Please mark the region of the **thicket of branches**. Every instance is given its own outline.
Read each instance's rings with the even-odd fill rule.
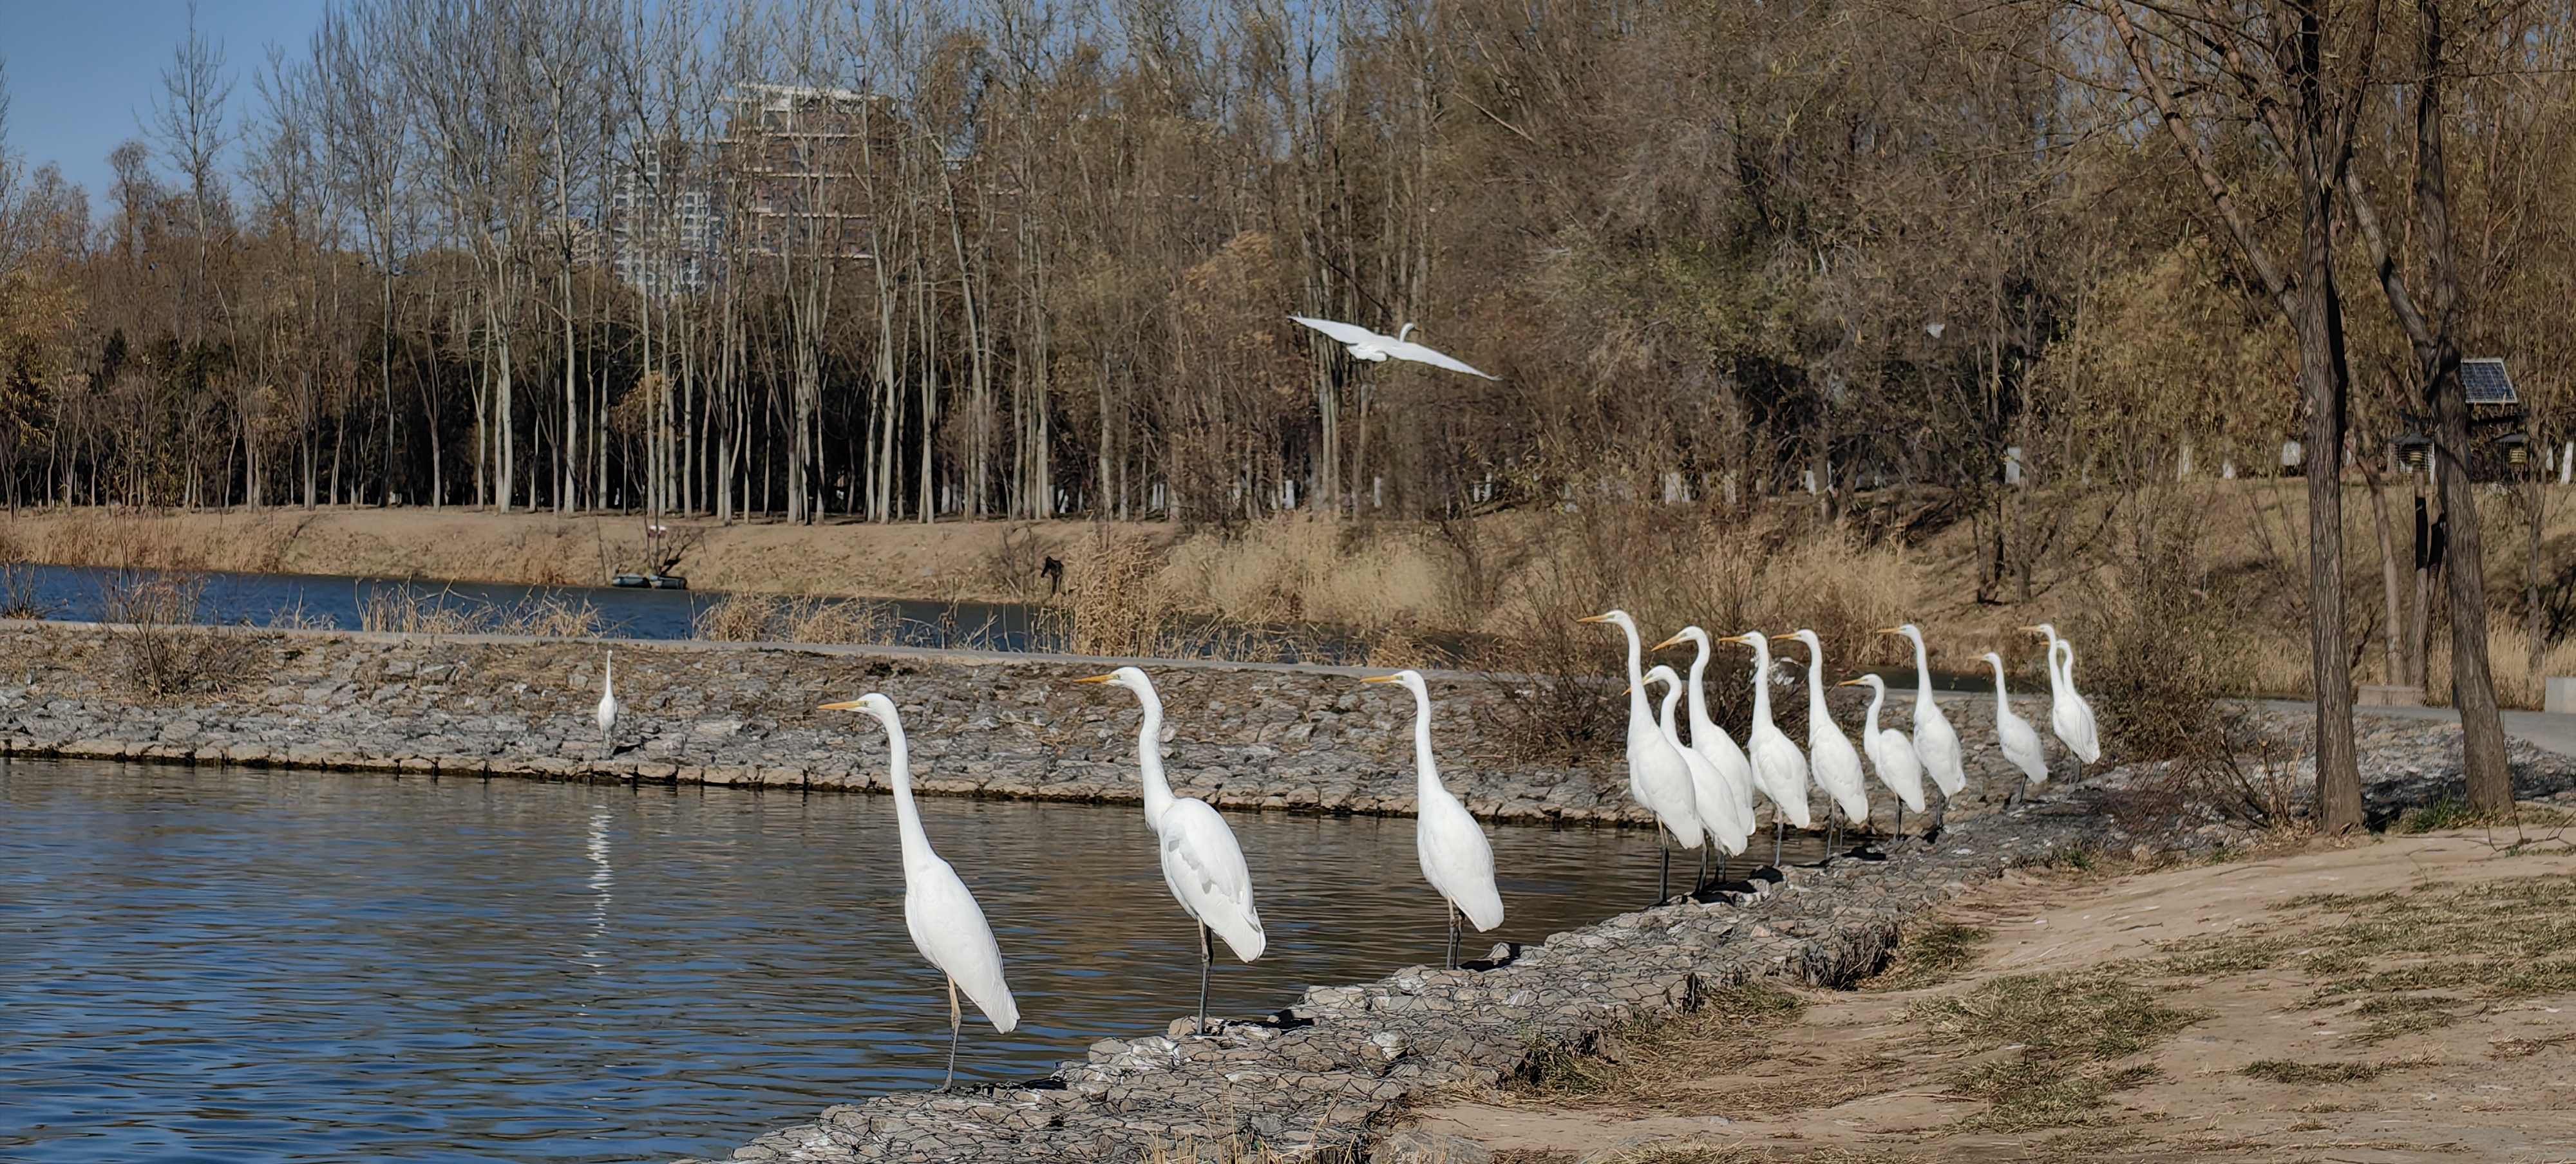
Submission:
[[[1879,489],[1886,523],[1980,522],[1989,586],[2011,586],[2079,510],[2007,481],[2071,492],[2181,473],[2280,472],[2282,442],[2300,437],[2297,347],[2141,96],[2102,5],[1869,0],[1750,5],[1663,1],[1113,0],[1106,4],[629,0],[347,0],[307,44],[240,66],[196,36],[174,53],[142,138],[115,151],[111,187],[92,193],[0,153],[0,472],[13,503],[452,505],[892,519],[1073,513],[1226,522],[1289,506],[1440,517],[1494,504],[1685,496],[1740,505]],[[2569,335],[2568,5],[2485,6],[2456,24],[2452,192],[2467,350],[2511,356],[2527,395],[2555,403]],[[2218,109],[2195,125],[2255,230],[2295,253],[2300,192],[2255,121]],[[2375,460],[2416,386],[2406,335],[2374,301],[2349,306],[2357,450]],[[2351,168],[2369,187],[2403,190],[2412,158],[2406,53],[2365,79]],[[1399,327],[1501,376],[1497,384],[1411,366],[1359,364],[1283,318],[1293,312]],[[2336,259],[2367,289],[2372,258],[2349,236]],[[2393,214],[2397,264],[2421,263],[2419,243]],[[2133,8],[2150,41],[2189,29]],[[2370,7],[2337,19],[2402,22],[2406,9]]]

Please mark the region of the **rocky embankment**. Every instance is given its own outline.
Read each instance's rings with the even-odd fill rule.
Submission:
[[[1490,1086],[1523,1070],[1533,1054],[1588,1047],[1623,1022],[1692,1008],[1703,994],[1767,976],[1827,986],[1845,985],[1879,969],[1910,918],[2015,864],[2040,861],[2099,832],[2100,808],[2078,791],[1951,828],[1934,848],[1908,843],[1887,861],[1839,860],[1823,868],[1793,867],[1707,904],[1675,904],[1621,916],[1453,971],[1416,967],[1367,985],[1311,988],[1299,1003],[1258,1021],[1228,1022],[1201,1036],[1176,1021],[1169,1036],[1104,1040],[1045,1080],[945,1094],[902,1093],[826,1109],[815,1122],[779,1129],[735,1151],[732,1159],[758,1161],[1226,1160],[1331,1158],[1465,1161],[1483,1156],[1471,1143],[1416,1143],[1408,1156],[1388,1125],[1409,1102],[1451,1087]]]
[[[203,652],[223,665],[191,689],[156,699],[136,694],[133,633],[82,624],[0,623],[0,747],[15,755],[371,770],[410,774],[856,790],[884,788],[883,740],[861,717],[812,709],[875,689],[894,697],[906,718],[917,785],[927,793],[1114,803],[1138,799],[1133,750],[1140,710],[1126,691],[1070,683],[1116,661],[886,648],[432,636],[269,630],[185,632],[157,649]],[[1146,662],[1169,708],[1164,751],[1177,789],[1223,807],[1402,815],[1414,811],[1409,697],[1398,688],[1357,684],[1365,669],[1247,664]],[[1444,777],[1480,817],[1498,821],[1649,825],[1651,819],[1628,798],[1614,740],[1599,765],[1561,766],[1511,759],[1497,729],[1513,716],[1507,681],[1458,672],[1429,676]],[[1971,787],[1951,808],[1956,821],[1999,805],[2011,771],[1990,745],[1991,699],[1944,699],[1970,750]],[[609,647],[626,713],[612,750],[592,722]],[[1839,717],[1857,721],[1856,689],[1835,692]],[[2045,722],[2044,699],[2020,700],[2022,714]],[[190,634],[221,634],[225,649],[210,650]]]

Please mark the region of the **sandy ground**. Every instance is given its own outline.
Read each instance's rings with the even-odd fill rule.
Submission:
[[[1688,1081],[1707,1102],[1618,1103],[1507,1092],[1421,1111],[1421,1126],[1474,1138],[1513,1162],[1639,1159],[1900,1161],[2035,1160],[2275,1161],[2576,1160],[2576,994],[2546,992],[2479,1000],[2435,979],[2382,997],[2441,1003],[2430,1028],[2376,1041],[2367,1027],[2374,1005],[2351,994],[2319,1005],[2313,993],[2326,977],[2299,964],[2311,936],[2352,919],[2332,905],[2289,906],[2305,894],[2386,895],[2399,902],[2518,879],[2562,887],[2576,870],[2576,850],[2557,834],[2534,830],[2520,849],[2499,848],[2515,838],[2476,831],[2381,839],[2131,875],[2014,874],[1955,903],[1948,918],[1988,933],[1966,970],[1936,986],[1904,991],[1804,992],[1808,1008],[1743,1069]],[[1974,1000],[1982,986],[2011,975],[2096,972],[2128,966],[2162,1003],[2198,1016],[2161,1044],[2116,1065],[2153,1071],[2070,1126],[1993,1131],[1985,1101],[1959,1093],[1959,1071],[2018,1049],[1978,1049],[1932,1031],[1922,1017],[1935,999]],[[2229,941],[2274,941],[2285,957],[2268,966],[2176,976],[2173,954]],[[2329,1082],[2286,1082],[2239,1073],[2263,1060],[2376,1076]],[[2371,964],[2379,974],[2428,962],[2403,956]]]
[[[118,565],[548,584],[601,585],[611,573],[645,564],[644,521],[633,517],[487,513],[464,510],[338,509],[131,515],[97,511],[26,511],[0,525],[0,535],[22,559],[68,565]],[[875,525],[845,520],[805,527],[774,523],[673,521],[674,538],[686,551],[676,569],[699,589],[862,597],[895,597],[958,601],[1019,601],[1045,597],[1042,561],[1099,534],[1095,527],[1079,523],[997,522]],[[1115,527],[1169,540],[1167,526]]]

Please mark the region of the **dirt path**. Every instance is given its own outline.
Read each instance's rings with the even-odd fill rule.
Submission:
[[[2399,837],[2121,876],[2060,872],[2011,876],[1958,902],[1915,958],[1861,991],[1756,994],[1663,1034],[1641,1031],[1513,1090],[1420,1112],[1423,1127],[1477,1139],[1509,1161],[1636,1160],[1991,1161],[1995,1160],[2352,1161],[2576,1160],[2576,848],[2553,830],[2525,830],[2526,844],[2479,831]],[[1965,963],[1943,973],[1943,937]]]

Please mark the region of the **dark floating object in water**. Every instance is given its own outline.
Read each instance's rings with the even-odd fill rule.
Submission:
[[[624,588],[641,588],[683,590],[688,589],[685,577],[657,573],[651,574],[619,573],[611,578],[612,586]]]

